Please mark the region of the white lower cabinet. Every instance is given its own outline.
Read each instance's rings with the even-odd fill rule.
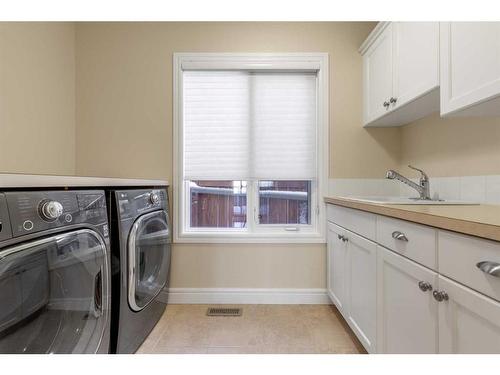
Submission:
[[[375,353],[376,339],[376,244],[362,237],[331,223],[328,223],[327,274],[328,294],[362,344],[369,353]]]
[[[377,255],[377,353],[406,353],[410,354],[431,353],[438,353],[438,304],[433,297],[432,290],[437,287],[437,273],[378,245]]]
[[[332,301],[342,313],[345,309],[345,275],[347,247],[345,241],[342,241],[344,230],[336,225],[328,222],[327,247],[327,260],[328,270],[327,275],[328,293]]]
[[[346,288],[348,301],[347,318],[348,323],[369,353],[376,353],[376,262],[377,246],[374,242],[370,241],[351,232],[347,232],[347,279]]]
[[[439,276],[439,291],[446,293],[448,300],[444,300],[438,303],[439,307],[439,353],[470,353],[483,354],[500,353],[500,303],[490,298],[478,293],[443,276]]]
[[[330,210],[328,226],[328,294],[362,344],[369,353],[491,353],[500,354],[500,305],[498,277],[495,267],[500,263],[500,243],[440,230],[436,236],[432,228],[422,228],[412,223],[388,222],[387,218],[354,210]],[[405,246],[394,245],[386,234],[404,230],[408,242]],[[478,267],[483,263],[489,263],[490,269]],[[352,232],[363,228],[363,236]],[[329,220],[339,220],[339,226]]]

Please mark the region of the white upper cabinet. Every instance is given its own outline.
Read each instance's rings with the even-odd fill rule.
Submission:
[[[439,110],[439,23],[435,22],[380,22],[361,47],[360,51],[363,56],[363,86],[364,108],[364,126],[401,126]]]
[[[394,85],[393,92],[393,96],[396,101],[395,106],[399,108],[434,89],[439,86],[439,23],[435,22],[396,22],[394,25],[394,65],[393,79]],[[438,101],[436,99],[436,109]]]
[[[389,100],[392,93],[392,81],[393,77],[392,70],[392,58],[393,50],[392,25],[388,24],[387,26],[373,42],[364,55],[363,59],[364,89],[364,119],[365,123],[378,118],[386,114],[389,109]]]
[[[500,22],[442,22],[441,27],[441,115],[468,116],[500,116]]]

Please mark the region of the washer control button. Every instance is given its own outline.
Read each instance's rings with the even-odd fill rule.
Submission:
[[[23,229],[27,231],[28,231],[32,230],[34,225],[32,221],[31,220],[27,220],[23,222]]]
[[[158,204],[160,200],[159,195],[156,193],[151,193],[150,196],[150,202],[154,205]]]
[[[64,215],[66,216],[64,217],[66,222],[69,223],[73,220],[73,219],[72,215],[68,213],[69,214]]]
[[[61,216],[63,212],[63,208],[62,204],[56,201],[52,201],[48,200],[50,201],[45,201],[41,203],[40,208],[40,213],[43,218],[49,221],[53,221],[57,219]]]

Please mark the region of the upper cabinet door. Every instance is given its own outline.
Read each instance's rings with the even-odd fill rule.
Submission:
[[[442,276],[439,276],[439,292],[445,292],[448,299],[443,299],[439,303],[439,353],[468,354],[500,354],[500,303]]]
[[[364,91],[364,126],[402,126],[439,110],[439,22],[400,22],[378,24],[360,48],[363,58],[364,69],[363,73]]]
[[[500,115],[500,22],[442,22],[441,27],[441,115],[451,114],[461,116],[495,116]]]
[[[439,23],[435,22],[393,22],[394,34],[394,76],[393,80],[394,84],[391,108],[398,108],[438,87],[439,85]]]
[[[388,103],[392,93],[392,79],[393,75],[392,70],[393,39],[392,30],[392,24],[388,24],[367,50],[364,55],[363,61],[364,77],[364,123],[369,123],[384,115],[389,109]]]

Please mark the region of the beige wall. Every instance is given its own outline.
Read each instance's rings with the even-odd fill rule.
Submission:
[[[0,172],[63,174],[74,174],[75,170],[75,65],[74,34],[75,28],[73,23],[13,23],[1,22],[0,28]]]
[[[362,91],[361,75],[362,61],[357,49],[373,27],[374,23],[331,23],[85,23],[77,25],[77,168],[78,174],[165,178],[171,180],[172,166],[172,53],[177,52],[297,52],[305,51],[328,52],[330,56],[330,177],[378,177],[389,167],[397,165],[399,146],[399,129],[377,129],[368,131],[362,128]]]
[[[437,113],[401,128],[401,162],[400,167],[406,174],[409,170],[405,166],[410,163],[423,168],[431,176],[438,177],[483,175],[500,174],[500,118],[441,118]]]
[[[326,287],[326,258],[325,245],[321,244],[302,245],[284,244],[265,245],[261,244],[175,244],[172,261],[171,286],[176,287],[209,288],[222,288],[226,287],[241,288],[322,288]]]
[[[361,57],[356,51],[375,23],[133,23],[85,23],[77,25],[76,39],[77,73],[77,173],[87,175],[165,178],[172,181],[172,56],[174,52],[328,52],[330,57],[330,177],[378,177],[389,166],[397,165],[399,129],[379,129],[371,131],[362,130]],[[176,244],[173,251],[172,287],[246,287],[325,288],[325,245],[206,244],[202,245]]]

